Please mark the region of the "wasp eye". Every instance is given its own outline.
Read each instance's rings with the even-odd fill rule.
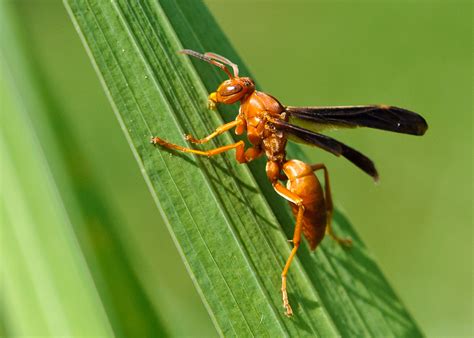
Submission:
[[[227,96],[238,93],[238,92],[242,91],[242,86],[238,84],[234,85],[231,85],[224,88],[219,94],[223,96]]]

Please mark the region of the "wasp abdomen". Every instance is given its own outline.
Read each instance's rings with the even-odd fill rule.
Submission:
[[[305,209],[302,222],[302,230],[309,243],[312,250],[314,250],[324,237],[327,223],[327,218],[326,205],[323,191],[320,183],[311,166],[299,160],[289,160],[284,164],[283,169],[288,178],[287,187],[291,192],[302,198]],[[295,217],[298,211],[298,206],[290,202]]]

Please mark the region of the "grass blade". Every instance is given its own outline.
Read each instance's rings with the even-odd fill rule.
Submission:
[[[0,138],[3,166],[2,178],[6,178],[2,205],[5,222],[4,232],[7,257],[5,267],[5,318],[7,330],[19,335],[72,336],[86,335],[107,336],[134,336],[167,335],[157,310],[152,307],[135,274],[118,235],[121,221],[101,197],[90,171],[87,159],[61,115],[61,110],[50,96],[38,65],[29,58],[32,54],[27,53],[15,5],[1,3],[2,25],[0,83],[3,122],[0,128]]]
[[[29,76],[18,66],[24,61],[16,48],[16,23],[12,19],[8,5],[0,3],[1,42],[0,49],[0,101],[1,105],[0,150],[2,182],[0,212],[1,216],[2,280],[1,316],[6,335],[19,336],[35,334],[47,336],[58,335],[69,336],[83,334],[102,336],[110,336],[112,332],[102,304],[71,228],[71,221],[59,196],[58,190],[28,114],[32,104],[37,109],[44,109],[30,88]]]
[[[284,202],[276,198],[263,176],[262,162],[249,167],[236,164],[232,153],[207,160],[153,148],[148,143],[151,136],[158,135],[184,146],[183,134],[206,135],[222,122],[221,117],[205,110],[207,92],[214,89],[222,77],[206,63],[192,61],[194,65],[175,52],[184,47],[201,51],[212,50],[239,62],[245,74],[246,70],[200,1],[125,1],[67,0],[66,4],[103,83],[155,200],[165,216],[185,262],[220,333],[226,335],[310,335],[321,336],[346,335],[380,336],[421,335],[416,326],[386,282],[363,245],[342,214],[336,213],[336,228],[355,238],[355,247],[349,252],[329,243],[312,255],[304,245],[290,273],[290,297],[295,305],[296,315],[292,320],[285,318],[281,307],[279,274],[290,249],[286,239],[290,237],[293,221]],[[222,135],[212,146],[228,144],[234,141],[230,135]],[[292,156],[298,152],[297,148],[291,148]]]

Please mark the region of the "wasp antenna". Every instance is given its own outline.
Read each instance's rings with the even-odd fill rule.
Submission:
[[[214,59],[222,62],[226,64],[231,66],[233,70],[234,76],[234,77],[238,77],[239,71],[238,65],[232,62],[228,59],[218,54],[217,54],[210,52],[206,52],[204,55]]]
[[[204,54],[199,53],[195,51],[187,49],[184,49],[179,51],[179,53],[188,55],[193,56],[204,61],[212,64],[222,69],[229,77],[231,79],[234,77],[230,72],[226,66],[220,62],[217,61],[212,59],[211,57]],[[234,72],[235,74],[235,70],[234,68]]]

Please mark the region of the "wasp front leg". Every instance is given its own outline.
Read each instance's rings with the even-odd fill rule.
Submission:
[[[204,138],[200,139],[196,139],[192,136],[190,135],[186,135],[185,137],[187,141],[197,144],[201,144],[206,143],[216,136],[220,135],[229,130],[242,124],[242,120],[238,119],[229,123],[227,123],[217,128],[216,129],[215,131]]]

